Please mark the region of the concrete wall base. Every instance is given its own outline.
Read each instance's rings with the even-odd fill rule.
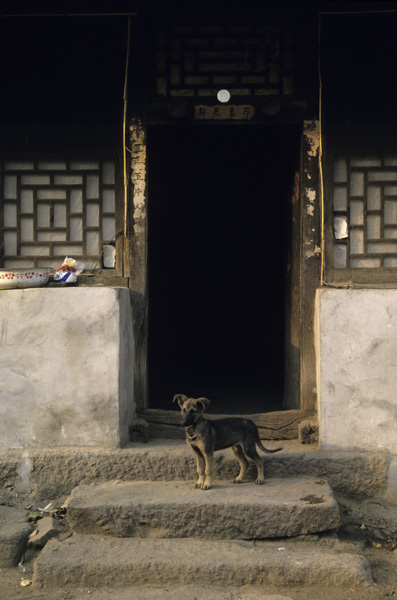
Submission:
[[[397,368],[397,289],[340,290],[323,288],[317,291],[316,310],[317,388],[319,403],[320,437],[321,447],[325,449],[342,449],[381,450],[397,456]]]
[[[0,376],[2,384],[0,391],[0,448],[10,449],[17,448],[73,446],[119,447],[128,442],[128,434],[134,410],[133,391],[133,329],[129,290],[120,288],[39,288],[4,290],[0,292]]]

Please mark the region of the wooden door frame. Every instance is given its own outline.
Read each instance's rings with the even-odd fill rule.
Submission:
[[[300,408],[305,411],[315,411],[317,407],[316,372],[316,358],[314,334],[315,296],[320,283],[321,276],[322,235],[321,231],[322,193],[320,178],[320,126],[318,120],[304,122],[302,138],[301,157],[300,210],[300,280],[299,289],[300,304],[299,308],[300,326]]]
[[[301,163],[299,177],[299,198],[294,197],[297,204],[292,212],[295,217],[295,235],[299,235],[299,254],[292,259],[299,262],[294,267],[294,277],[291,290],[291,309],[295,319],[299,319],[299,325],[295,324],[292,332],[296,342],[299,338],[299,386],[300,408],[249,416],[260,428],[262,436],[268,439],[289,439],[297,437],[298,424],[304,419],[314,415],[317,407],[315,350],[314,339],[314,310],[315,292],[319,284],[321,257],[321,214],[319,168],[319,130],[318,121],[304,121],[301,145]],[[126,214],[128,226],[124,251],[125,271],[129,275],[135,338],[134,383],[134,394],[137,413],[149,422],[152,435],[166,437],[179,437],[180,421],[178,412],[149,408],[147,347],[148,343],[148,249],[147,212],[148,206],[146,144],[146,126],[138,119],[131,119],[130,124],[131,170],[130,174],[131,188]]]

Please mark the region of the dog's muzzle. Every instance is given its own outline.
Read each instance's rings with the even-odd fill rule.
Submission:
[[[196,423],[197,419],[196,416],[189,413],[188,413],[183,417],[182,422],[182,424],[185,428],[191,426],[192,426]]]

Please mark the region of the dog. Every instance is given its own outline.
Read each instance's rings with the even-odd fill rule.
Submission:
[[[270,450],[264,447],[260,439],[257,427],[251,420],[238,417],[232,417],[210,420],[204,418],[203,413],[211,402],[206,398],[191,399],[182,394],[175,394],[173,402],[177,401],[181,410],[182,424],[185,429],[187,443],[192,449],[196,455],[198,480],[193,487],[205,490],[212,488],[213,468],[213,455],[215,451],[225,449],[230,447],[235,455],[240,465],[240,473],[232,483],[240,483],[245,475],[251,458],[255,463],[257,468],[257,477],[255,483],[259,485],[264,484],[264,464],[256,449],[257,445],[264,453],[274,453],[283,449],[281,448]]]

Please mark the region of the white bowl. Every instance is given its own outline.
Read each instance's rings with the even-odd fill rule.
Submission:
[[[51,269],[42,267],[34,267],[30,268],[0,268],[0,289],[24,288],[45,286],[48,281]]]

